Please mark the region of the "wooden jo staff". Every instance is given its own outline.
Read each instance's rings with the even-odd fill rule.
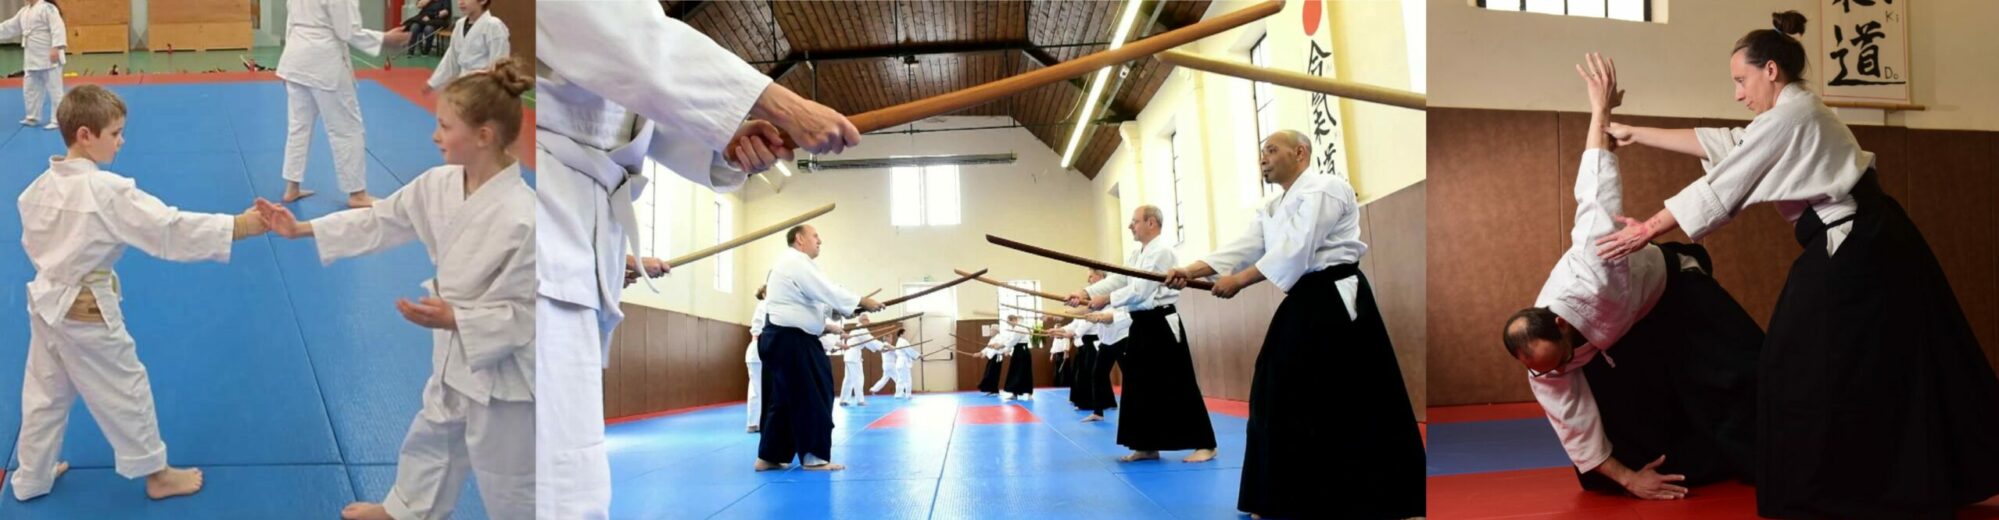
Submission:
[[[921,312],[917,312],[886,320],[876,320],[864,325],[858,322],[843,323],[841,324],[844,329],[851,330],[862,328],[870,329],[871,334],[873,330],[881,330],[887,328],[886,326],[913,318],[919,317],[925,314]]]
[[[1173,65],[1256,81],[1264,82],[1350,99],[1426,111],[1427,101],[1423,94],[1350,81],[1320,77],[1292,71],[1262,67],[1237,61],[1216,59],[1178,50],[1169,50],[1156,55],[1161,61]]]
[[[1270,0],[1179,28],[1133,41],[1115,49],[1109,49],[1019,75],[960,90],[854,115],[848,119],[861,134],[908,123],[1013,96],[1043,86],[1090,74],[1105,67],[1145,57],[1239,27],[1278,13],[1282,10],[1284,2],[1280,0]],[[787,134],[783,147],[790,148],[797,147]]]
[[[951,281],[936,285],[918,292],[889,300],[881,303],[883,308],[895,305],[927,295],[965,282],[975,277],[980,276],[986,273],[988,269],[982,269],[977,272],[965,275]],[[856,309],[855,314],[859,314],[865,311],[865,309]]]
[[[979,276],[974,278],[981,282],[1001,288],[1008,289],[1027,294],[1058,302],[1065,302],[1066,298],[1060,295],[1013,286],[988,277]],[[968,272],[960,269],[954,269],[954,272],[962,276],[972,274]]]
[[[665,261],[669,268],[681,266],[743,245],[763,237],[783,231],[835,210],[835,204],[828,204],[792,218],[758,229],[721,243],[676,257]]]
[[[1100,262],[1092,259],[1042,248],[988,234],[986,238],[990,243],[1062,262],[1093,268],[1107,272],[1164,283],[1165,278],[1164,274]],[[1187,287],[1202,290],[1212,290],[1213,282],[1198,279],[1188,281]]]
[[[931,341],[932,340],[927,339],[906,346],[890,348],[884,351],[890,351],[908,349],[915,349],[915,348]]]
[[[1045,315],[1078,320],[1084,319],[1083,315],[1068,312],[1058,311],[1048,311],[1012,305],[1002,303],[1001,305],[1008,308]]]

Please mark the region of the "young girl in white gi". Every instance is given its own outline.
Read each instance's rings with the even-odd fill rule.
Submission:
[[[469,472],[475,474],[488,515],[499,520],[534,517],[534,393],[535,195],[521,177],[519,163],[506,152],[519,135],[522,118],[520,95],[533,85],[529,74],[505,58],[490,71],[460,78],[446,87],[437,109],[438,127],[433,136],[448,164],[431,169],[372,207],[344,211],[301,224],[283,207],[259,199],[258,209],[276,233],[291,238],[315,236],[322,262],[388,250],[414,240],[421,241],[437,269],[437,276],[422,285],[430,295],[414,303],[399,299],[397,307],[408,321],[433,330],[432,374],[423,389],[422,409],[412,423],[399,455],[396,483],[382,503],[352,503],[341,512],[344,519],[449,519]]]

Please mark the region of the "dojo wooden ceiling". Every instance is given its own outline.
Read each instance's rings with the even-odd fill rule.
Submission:
[[[676,0],[661,2],[668,15],[688,23],[794,91],[846,114],[855,114],[1021,74],[1107,48],[1123,3],[1118,1],[966,1],[962,0],[892,1],[712,1]],[[1059,154],[1066,143],[1087,86],[1080,80],[1054,84],[990,104],[959,110],[955,115],[1009,116]],[[1128,64],[1132,70],[1120,87],[1115,73],[1106,88],[1119,87],[1098,123],[1112,123],[1131,119],[1146,106],[1172,69],[1152,57]],[[1151,26],[1135,30],[1132,39],[1191,24],[1207,12],[1209,1],[1151,1],[1141,7],[1138,24]],[[1121,140],[1113,124],[1099,124],[1085,140],[1073,167],[1093,179]]]

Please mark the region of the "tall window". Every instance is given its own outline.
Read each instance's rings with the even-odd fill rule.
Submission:
[[[643,256],[664,257],[670,249],[674,225],[678,220],[671,215],[661,214],[670,203],[666,207],[660,204],[661,193],[671,189],[671,182],[680,180],[679,176],[653,160],[647,158],[642,165],[643,173],[649,178],[674,180],[651,185],[643,196],[634,201],[634,210],[641,239],[641,248],[635,253]]]
[[[1038,297],[1018,291],[1003,289],[999,289],[997,294],[1000,305],[999,310],[1000,320],[1003,324],[1009,316],[1019,315],[1023,323],[1030,323],[1036,321],[1040,316],[1034,313],[1016,309],[1011,307],[1019,307],[1040,310]],[[1005,282],[1010,286],[1035,291],[1039,291],[1040,287],[1038,280],[1016,280]]]
[[[1494,10],[1531,12],[1547,14],[1576,16],[1634,21],[1653,21],[1652,0],[1476,0],[1479,7]]]
[[[893,169],[891,182],[892,226],[943,226],[958,225],[961,221],[959,174],[958,165],[933,165],[921,167],[898,167]]]
[[[956,288],[952,287],[903,303],[904,310],[911,313],[923,313],[927,316],[933,315],[947,317],[957,317],[957,301],[955,293]],[[904,283],[903,288],[903,295],[913,294],[937,285],[936,283]]]
[[[734,238],[733,214],[726,199],[718,198],[714,201],[715,218],[716,224],[715,235],[717,243]],[[734,283],[733,270],[733,251],[724,251],[719,255],[715,281],[715,290],[726,293],[733,292]]]
[[[1252,139],[1252,166],[1255,166],[1261,152],[1263,138],[1278,129],[1275,120],[1274,100],[1275,96],[1272,84],[1264,82],[1253,82],[1251,98],[1255,116],[1255,134]],[[1259,200],[1266,195],[1269,186],[1263,182],[1258,168],[1251,167],[1242,171],[1248,172],[1245,178],[1245,199]],[[1267,36],[1259,38],[1250,50],[1251,62],[1260,67],[1269,67],[1268,49],[1266,44],[1269,40]]]
[[[1180,153],[1184,144],[1181,140],[1182,132],[1176,131],[1168,137],[1170,142],[1169,151],[1171,155],[1169,167],[1172,178],[1172,201],[1171,214],[1174,221],[1175,245],[1181,245],[1185,243],[1184,202],[1182,195],[1183,178],[1180,167]]]

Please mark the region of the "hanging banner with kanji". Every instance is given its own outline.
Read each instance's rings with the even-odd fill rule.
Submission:
[[[1819,0],[1823,2],[1817,30],[1822,45],[1816,71],[1824,83],[1823,97],[1828,100],[1837,100],[1885,103],[1910,103],[1909,41],[1910,35],[1907,12],[1909,0]]]

